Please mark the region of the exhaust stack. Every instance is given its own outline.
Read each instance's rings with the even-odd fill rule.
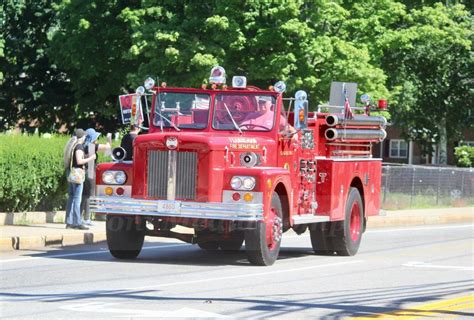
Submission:
[[[382,129],[378,130],[373,130],[365,129],[361,130],[353,129],[340,129],[330,128],[325,131],[325,136],[328,141],[332,141],[339,140],[343,141],[352,140],[366,140],[367,142],[372,141],[381,141],[385,139],[386,135],[386,131]]]
[[[384,129],[387,124],[385,117],[379,116],[365,116],[355,115],[353,118],[344,120],[346,119],[341,115],[329,114],[331,115],[327,115],[325,119],[328,126],[333,127],[338,125],[359,126],[378,126]]]

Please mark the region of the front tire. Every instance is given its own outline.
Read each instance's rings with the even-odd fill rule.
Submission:
[[[145,220],[141,219],[139,224],[135,224],[135,217],[107,216],[106,223],[106,231],[107,241],[110,253],[117,259],[135,259],[139,254],[143,245],[145,234]]]
[[[268,214],[263,222],[258,222],[256,229],[245,231],[245,239],[247,256],[249,261],[254,265],[269,266],[275,262],[279,254],[282,234],[283,230],[282,211],[281,201],[277,193],[273,192],[271,203],[271,207]]]

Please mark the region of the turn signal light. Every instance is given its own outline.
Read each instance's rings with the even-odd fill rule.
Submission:
[[[111,196],[113,193],[113,188],[111,187],[106,187],[105,190],[105,194],[109,196]]]
[[[245,193],[243,199],[245,200],[243,201],[250,202],[253,200],[253,195],[250,193]]]

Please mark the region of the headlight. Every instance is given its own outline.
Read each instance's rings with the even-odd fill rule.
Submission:
[[[255,178],[254,177],[246,176],[234,176],[231,180],[231,187],[235,190],[247,190],[245,191],[253,190],[256,184]]]
[[[102,173],[102,181],[106,184],[110,184],[121,185],[125,184],[125,183],[127,179],[126,173],[122,171],[118,171],[108,170]]]

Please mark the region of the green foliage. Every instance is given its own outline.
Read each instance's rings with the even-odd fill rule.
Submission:
[[[64,146],[69,138],[64,136],[47,139],[35,136],[0,135],[0,189],[0,212],[7,212],[41,210],[51,210],[65,207],[67,189],[62,159]]]
[[[461,146],[455,148],[455,154],[456,162],[457,166],[462,167],[473,167],[474,165],[474,147],[470,146]]]
[[[441,142],[443,151],[446,147],[448,136],[451,141],[459,139],[462,130],[471,127],[474,122],[472,118],[474,108],[471,102],[473,98],[472,81],[474,74],[474,62],[472,50],[472,44],[474,33],[472,27],[473,19],[471,14],[461,5],[446,6],[438,2],[432,7],[427,6],[410,11],[400,23],[400,27],[387,33],[383,38],[385,48],[382,62],[389,78],[388,84],[394,95],[391,111],[397,124],[405,129],[410,138],[422,145],[422,149],[425,154],[430,154],[433,143]]]
[[[49,45],[49,38],[56,25],[56,14],[52,7],[52,0],[6,0],[2,2],[0,16],[0,131],[18,125],[25,130],[33,132],[37,126],[41,132],[51,132],[72,120],[75,116],[69,82],[64,72],[52,63],[47,53]]]

